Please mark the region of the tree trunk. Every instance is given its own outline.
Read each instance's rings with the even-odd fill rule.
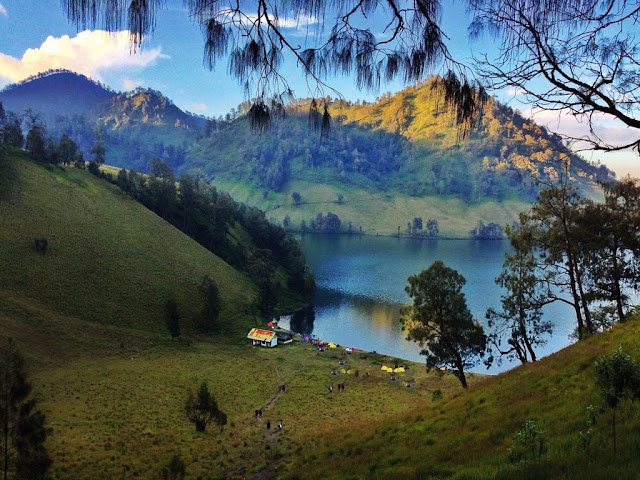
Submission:
[[[4,480],[7,480],[8,476],[8,466],[9,454],[8,450],[9,430],[8,422],[9,416],[9,383],[8,374],[9,373],[5,374],[4,409],[4,421],[3,425],[4,443]]]
[[[576,314],[578,325],[578,338],[581,339],[583,338],[584,332],[585,327],[580,307],[580,298],[576,289],[576,283],[574,261],[572,255],[567,251],[567,264],[569,272],[570,286],[571,291],[573,299],[573,304]]]
[[[615,457],[616,451],[616,410],[614,407],[613,412],[612,420],[613,430],[613,447],[614,455]]]

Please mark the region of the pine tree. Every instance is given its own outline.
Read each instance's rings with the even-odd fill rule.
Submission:
[[[45,417],[40,411],[36,410],[37,400],[31,395],[32,385],[28,382],[25,367],[25,361],[14,342],[11,338],[0,343],[0,430],[1,466],[4,480],[11,478],[29,480],[44,479],[51,462],[44,445],[47,433],[45,426]]]

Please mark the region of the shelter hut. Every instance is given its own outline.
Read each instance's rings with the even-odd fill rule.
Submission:
[[[251,340],[253,346],[273,347],[277,346],[278,340],[277,336],[275,331],[256,328],[253,328],[246,337]]]

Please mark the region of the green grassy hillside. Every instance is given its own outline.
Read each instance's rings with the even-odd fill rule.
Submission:
[[[425,222],[431,218],[438,220],[441,237],[465,238],[480,219],[485,223],[494,222],[504,225],[517,221],[519,212],[526,210],[531,204],[515,199],[500,202],[489,200],[469,205],[458,198],[433,196],[416,197],[397,193],[390,195],[375,192],[349,185],[322,184],[301,180],[291,180],[280,192],[271,192],[264,198],[262,189],[250,186],[243,182],[227,180],[220,178],[213,182],[220,190],[227,191],[235,198],[242,202],[252,205],[256,205],[265,210],[268,218],[277,223],[283,224],[285,217],[289,216],[289,229],[300,231],[302,220],[309,226],[310,220],[319,212],[324,214],[331,212],[339,216],[342,223],[341,231],[348,232],[348,223],[352,222],[352,232],[359,232],[360,226],[365,234],[395,234],[399,225],[401,234],[406,234],[407,223],[412,221],[415,216],[421,216]],[[302,202],[296,206],[291,195],[294,191],[302,195]],[[343,195],[343,200],[339,202],[338,195]]]
[[[348,231],[348,222],[367,233],[391,234],[408,232],[406,225],[416,217],[437,220],[444,236],[467,237],[478,221],[508,224],[535,198],[539,188],[536,180],[551,183],[562,173],[562,164],[569,164],[571,177],[589,195],[597,180],[606,181],[613,177],[606,168],[591,164],[566,148],[558,137],[509,108],[490,99],[476,129],[463,139],[443,106],[442,92],[430,80],[392,95],[384,95],[376,103],[337,101],[328,101],[333,125],[326,137],[309,130],[308,117],[309,102],[302,101],[288,107],[285,119],[279,119],[257,138],[245,116],[202,136],[187,152],[187,161],[178,168],[182,170],[197,169],[223,189],[229,189],[240,199],[265,210],[279,208],[270,214],[280,222],[288,215],[293,223],[287,228],[298,229],[303,219],[307,227],[316,214],[331,212],[338,215],[343,224],[342,231]],[[301,193],[304,205],[291,210],[293,192]],[[338,206],[338,195],[344,195],[344,201]]]
[[[164,304],[170,298],[175,298],[187,329],[191,326],[203,307],[198,287],[204,274],[214,278],[218,284],[222,301],[221,317],[227,330],[234,330],[247,324],[246,307],[256,293],[251,281],[179,231],[105,181],[95,178],[87,172],[74,169],[39,165],[17,153],[12,159],[1,164],[0,178],[2,195],[0,202],[0,264],[0,293],[5,301],[38,304],[50,311],[83,320],[122,327],[159,331],[165,331]],[[49,247],[46,255],[35,251],[33,240],[45,236]]]
[[[637,406],[627,400],[618,411],[618,450],[615,457],[612,450],[611,411],[602,409],[603,403],[594,383],[594,363],[599,356],[612,354],[619,344],[640,363],[640,319],[636,318],[624,324],[617,325],[613,331],[600,334],[569,347],[534,364],[529,364],[481,382],[470,389],[434,405],[423,405],[408,415],[392,416],[382,421],[354,427],[316,439],[316,448],[296,458],[289,471],[289,478],[464,479],[637,479],[640,465],[637,453],[640,446],[640,417]],[[513,464],[508,460],[508,451],[514,435],[527,419],[533,419],[546,437],[545,452],[540,460]],[[597,415],[595,424],[591,423],[588,409],[592,405]]]
[[[469,392],[462,391],[456,378],[448,372],[441,376],[415,364],[395,382],[379,368],[397,360],[363,352],[343,356],[341,348],[322,352],[300,342],[270,350],[250,347],[242,336],[251,322],[243,310],[253,295],[251,282],[109,184],[78,170],[41,167],[15,152],[9,161],[0,163],[0,246],[0,336],[12,336],[27,357],[34,388],[51,429],[46,445],[54,461],[51,471],[52,479],[159,478],[159,469],[178,453],[186,464],[187,478],[446,478],[469,479],[510,478],[637,478],[640,423],[636,408],[627,406],[619,412],[619,450],[615,461],[611,453],[609,411],[599,414],[589,447],[582,446],[577,434],[588,429],[586,407],[601,404],[593,383],[593,363],[600,354],[611,354],[619,343],[635,358],[640,360],[640,330],[636,319],[617,326],[613,332],[595,336],[550,357],[493,378],[471,375]],[[161,310],[167,295],[174,295],[188,320],[200,309],[194,289],[203,273],[216,276],[225,305],[221,316],[234,334],[170,341]],[[182,414],[186,391],[205,380],[230,421],[222,432],[212,428],[198,435]],[[507,460],[507,449],[524,419],[534,418],[548,438],[548,452],[537,462],[512,467]],[[35,236],[48,236],[51,249],[45,256],[32,250]],[[284,431],[265,430],[266,421],[283,421]],[[329,393],[327,386],[345,382],[345,393]],[[255,420],[253,411],[262,407],[263,419]],[[443,399],[433,400],[434,391],[441,390]],[[351,368],[351,374],[340,373],[342,367]],[[277,393],[283,383],[287,391]]]

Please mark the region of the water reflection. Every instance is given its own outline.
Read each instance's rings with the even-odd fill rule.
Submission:
[[[289,322],[288,328],[296,333],[305,334],[313,333],[315,316],[315,309],[313,304],[309,304],[307,307],[294,313],[288,318]]]
[[[499,308],[501,291],[494,281],[501,271],[508,242],[484,241],[438,240],[424,241],[391,237],[308,235],[301,239],[302,249],[315,274],[318,287],[315,299],[315,314],[312,322],[302,317],[293,321],[298,329],[344,345],[376,351],[398,357],[422,362],[425,358],[419,355],[419,346],[406,340],[400,324],[400,307],[410,301],[404,289],[409,275],[418,273],[436,260],[443,260],[446,265],[459,271],[468,280],[463,290],[472,313],[477,320],[484,321],[486,309],[490,307]],[[555,326],[554,334],[547,345],[539,351],[541,355],[551,353],[568,344],[574,321],[570,307],[559,303],[544,307],[543,314],[552,320]],[[500,368],[494,367],[491,371],[504,370],[515,364],[506,362]],[[477,371],[486,371],[482,366]]]

